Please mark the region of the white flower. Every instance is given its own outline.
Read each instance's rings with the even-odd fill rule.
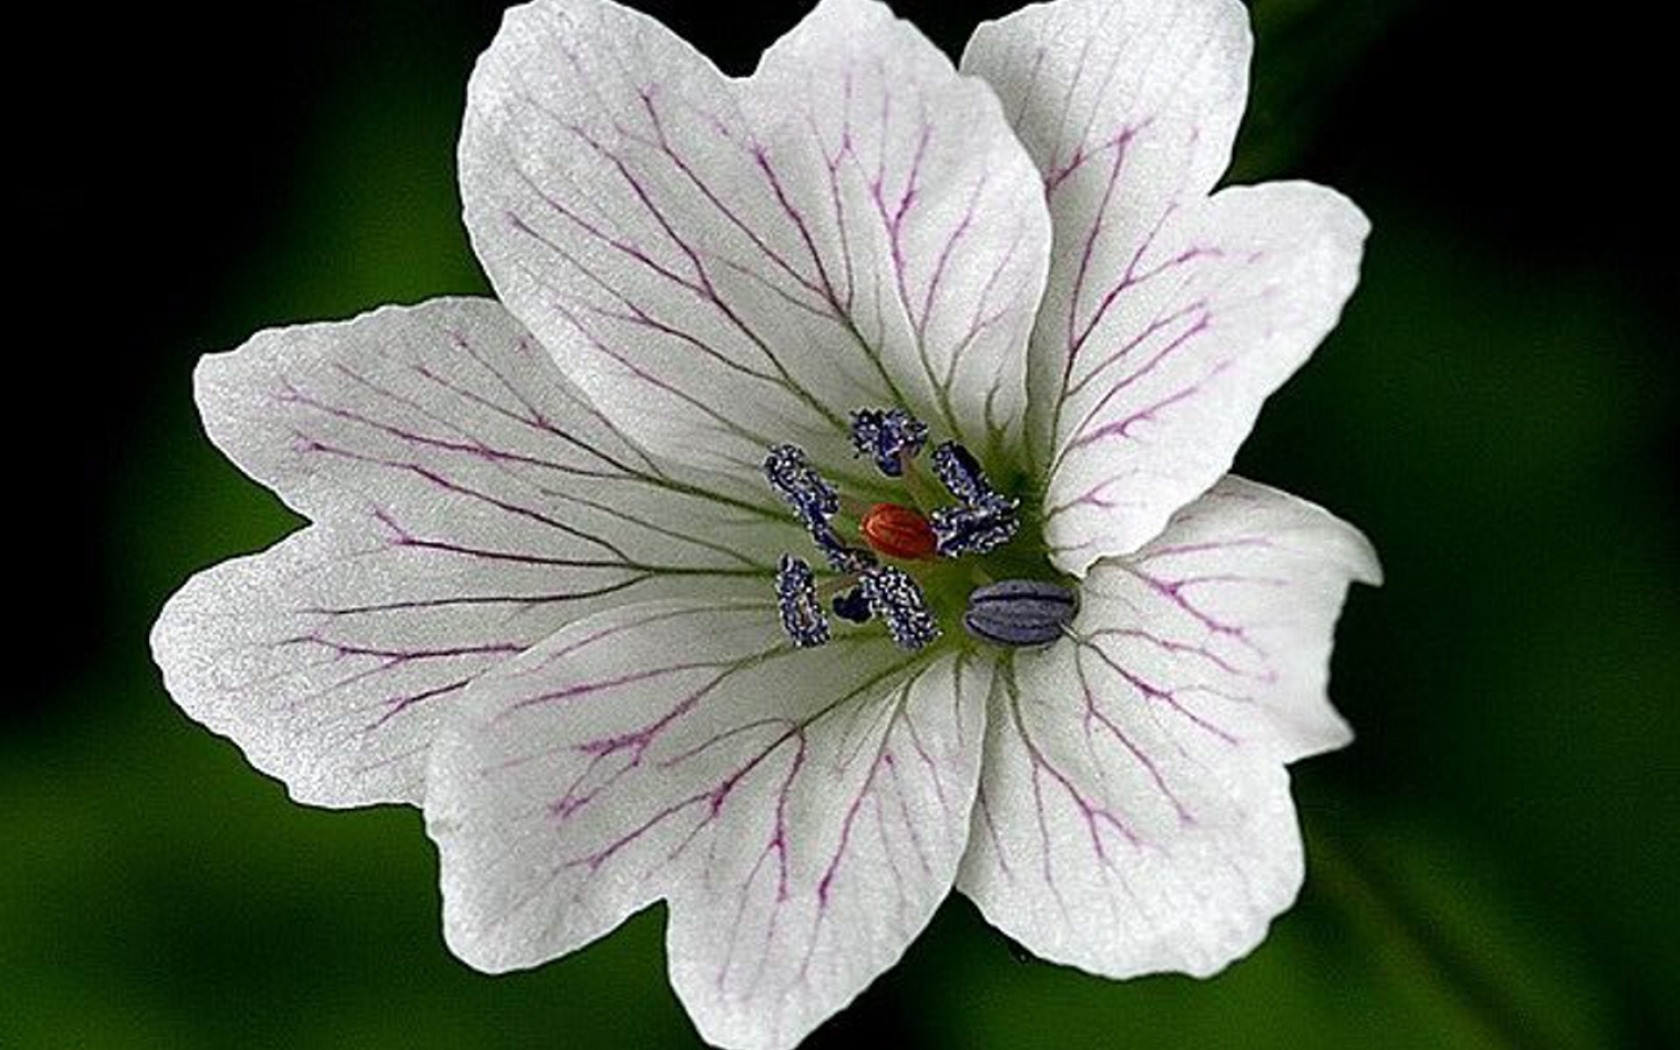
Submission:
[[[311,805],[422,804],[440,850],[448,944],[474,967],[500,972],[572,952],[656,900],[668,900],[671,980],[706,1039],[728,1046],[790,1047],[893,963],[955,885],[998,927],[1039,956],[1117,978],[1166,969],[1208,975],[1253,948],[1300,887],[1303,860],[1284,765],[1350,739],[1324,693],[1332,627],[1349,580],[1379,576],[1364,538],[1316,506],[1224,474],[1262,403],[1327,333],[1354,284],[1366,220],[1334,191],[1298,182],[1210,191],[1226,165],[1245,96],[1250,34],[1236,0],[1057,0],[980,27],[957,70],[914,29],[867,0],[827,0],[768,52],[752,78],[732,81],[654,21],[603,0],[546,0],[513,10],[473,76],[459,158],[467,225],[501,301],[449,300],[261,334],[198,369],[198,402],[216,444],[315,523],[263,554],[217,566],[190,581],[160,616],[153,647],[175,699]],[[760,474],[768,448],[794,445],[843,499],[927,505],[928,472],[896,480],[853,455],[847,423],[858,409],[904,409],[973,453],[1002,501],[1019,500],[1019,534],[986,555],[899,564],[938,641],[901,649],[880,623],[835,623],[828,644],[796,648],[783,634],[772,580],[783,554],[812,555],[810,536]],[[964,601],[991,578],[1040,580],[1023,591],[989,590],[968,606],[976,630],[1052,643],[998,647],[963,632]],[[856,542],[855,502],[806,523]]]

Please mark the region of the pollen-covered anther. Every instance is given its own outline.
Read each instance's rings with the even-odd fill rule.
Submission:
[[[941,482],[954,498],[966,505],[975,506],[996,494],[979,463],[962,445],[954,441],[942,443],[933,450],[932,458],[935,471]]]
[[[1009,542],[1018,531],[1017,500],[992,494],[986,502],[976,506],[970,505],[938,508],[932,512],[930,525],[938,554],[948,558],[970,555],[983,555]]]
[[[932,512],[931,521],[938,553],[945,557],[985,554],[1010,541],[1019,529],[1018,500],[999,494],[991,485],[977,461],[963,446],[955,442],[947,442],[936,447],[932,455],[935,471],[947,490],[960,502],[961,506],[940,508]]]
[[[864,514],[860,522],[860,531],[865,539],[875,551],[892,558],[907,560],[931,559],[936,556],[938,545],[934,529],[927,518],[914,509],[890,503],[876,503]]]
[[[971,593],[963,618],[964,629],[972,636],[994,644],[1015,647],[1044,645],[1056,641],[1078,612],[1078,603],[1075,591],[1047,581],[1010,579],[982,586]]]
[[[771,448],[763,464],[763,471],[770,485],[800,516],[808,525],[828,519],[838,512],[840,505],[838,492],[811,467],[802,449],[790,444],[781,444]]]
[[[794,555],[785,554],[780,557],[775,583],[782,626],[797,647],[805,648],[823,645],[830,639],[830,626],[816,593],[814,574],[809,564]]]
[[[938,638],[941,632],[928,608],[922,590],[909,575],[891,566],[883,566],[864,573],[859,582],[859,588],[875,616],[884,622],[891,638],[899,647],[909,650],[921,649]]]
[[[902,476],[905,462],[919,455],[926,442],[928,430],[927,425],[900,409],[877,410],[861,409],[852,412],[851,438],[857,454],[871,457],[882,474],[894,477]]]

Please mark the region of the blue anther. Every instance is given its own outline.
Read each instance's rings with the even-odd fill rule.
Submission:
[[[859,589],[867,601],[870,611],[884,622],[892,639],[899,647],[909,650],[921,649],[939,637],[940,631],[926,604],[924,593],[911,577],[899,569],[889,566],[883,566],[865,572],[860,579]]]
[[[926,425],[901,409],[878,410],[860,409],[852,412],[851,437],[857,454],[871,457],[882,474],[894,477],[902,476],[904,455],[915,458],[925,445],[928,429]]]
[[[963,446],[955,442],[945,442],[935,448],[932,455],[935,472],[946,488],[963,505],[936,509],[929,516],[939,554],[945,557],[987,553],[1011,540],[1020,526],[1017,516],[1018,500],[1001,495],[994,490],[977,461]]]
[[[825,520],[838,512],[840,504],[838,492],[810,466],[803,451],[796,446],[783,444],[771,448],[763,464],[763,471],[770,485],[799,515],[806,524]]]
[[[982,504],[939,508],[931,512],[928,518],[935,537],[937,552],[944,557],[953,558],[971,554],[983,555],[1010,541],[1019,529],[1017,513],[1018,501],[992,493]]]
[[[816,594],[814,575],[809,564],[793,555],[785,554],[780,559],[775,582],[781,620],[784,629],[797,647],[806,648],[824,645],[830,638],[829,623]]]
[[[995,493],[978,462],[963,446],[955,442],[945,442],[936,447],[932,454],[934,469],[940,480],[953,497],[965,505],[977,506]]]
[[[830,604],[835,615],[850,622],[860,624],[868,622],[872,617],[868,601],[861,587],[855,587],[851,590],[835,596]]]
[[[1044,645],[1058,640],[1078,612],[1077,594],[1070,589],[1047,581],[1010,579],[982,586],[971,593],[963,618],[964,629],[972,636],[994,644],[1015,647]]]

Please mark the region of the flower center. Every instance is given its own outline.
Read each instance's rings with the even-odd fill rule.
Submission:
[[[925,511],[899,502],[866,503],[843,496],[810,465],[803,451],[792,444],[772,447],[763,465],[766,479],[802,522],[834,575],[820,581],[808,561],[784,553],[775,580],[782,626],[797,647],[819,646],[832,638],[822,596],[828,594],[833,615],[857,625],[880,619],[897,645],[916,651],[942,635],[924,588],[934,576],[953,582],[968,596],[961,620],[969,636],[999,646],[1041,645],[1057,639],[1078,608],[1074,592],[1051,581],[1007,579],[996,583],[975,560],[1009,543],[1020,529],[1019,500],[995,491],[978,461],[960,443],[946,442],[934,448],[930,457],[936,478],[952,501]],[[902,482],[913,502],[924,508],[938,499],[918,463],[929,428],[903,410],[853,411],[850,438],[857,454],[871,458],[881,474]],[[970,558],[969,573],[947,571],[945,564]],[[847,540],[854,531],[862,546]],[[882,564],[882,557],[905,565]]]

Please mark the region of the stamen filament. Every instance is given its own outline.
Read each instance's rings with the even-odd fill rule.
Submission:
[[[904,451],[901,455],[903,463],[901,476],[907,491],[916,507],[924,513],[928,512],[939,504],[940,500],[927,475],[913,456]]]

